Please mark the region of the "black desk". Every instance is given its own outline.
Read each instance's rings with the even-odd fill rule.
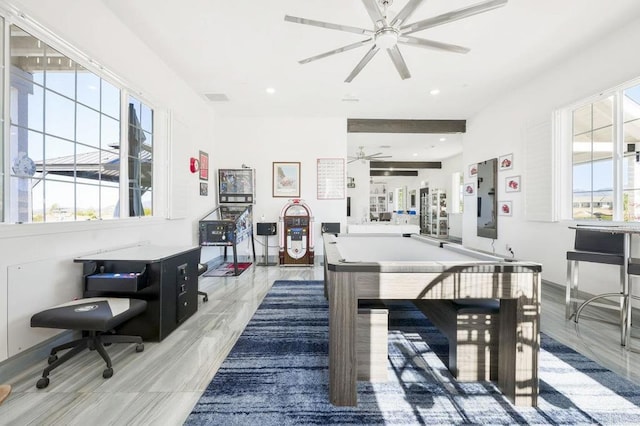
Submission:
[[[200,247],[168,247],[144,245],[75,258],[74,262],[83,263],[83,273],[85,281],[84,297],[110,296],[135,298],[147,301],[147,308],[145,312],[125,323],[117,329],[118,334],[139,335],[145,340],[161,341],[183,322],[197,311],[198,265],[200,258]],[[100,273],[123,274],[140,273],[137,285],[133,286],[123,280],[96,277]]]

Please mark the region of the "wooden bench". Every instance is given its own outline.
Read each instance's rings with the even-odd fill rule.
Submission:
[[[458,300],[421,300],[413,302],[443,334],[447,336],[449,343],[449,350],[448,367],[453,376],[459,381],[486,381],[498,379],[499,300],[487,299],[462,299]]]
[[[357,380],[373,382],[386,382],[388,378],[387,364],[388,352],[388,309],[383,304],[378,301],[371,303],[367,301],[360,301],[358,308],[357,322],[356,326],[357,330],[356,354],[357,358]]]

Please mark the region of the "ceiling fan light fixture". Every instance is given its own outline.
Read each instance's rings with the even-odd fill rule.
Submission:
[[[398,31],[390,27],[386,27],[377,31],[375,35],[375,44],[380,48],[387,49],[392,48],[397,45],[398,37]]]

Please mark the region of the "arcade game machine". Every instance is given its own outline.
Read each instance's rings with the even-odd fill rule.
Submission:
[[[227,261],[227,248],[232,246],[233,254],[234,276],[239,275],[237,245],[250,237],[254,262],[256,258],[253,231],[252,206],[255,201],[254,191],[255,187],[255,174],[253,169],[244,168],[242,169],[219,169],[218,178],[218,191],[219,206],[199,221],[199,241],[201,246],[224,246],[224,253],[223,260]]]
[[[281,265],[314,265],[313,219],[311,210],[303,200],[297,199],[291,199],[282,209],[279,221],[279,259]]]

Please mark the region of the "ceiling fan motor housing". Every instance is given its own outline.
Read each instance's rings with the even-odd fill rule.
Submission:
[[[397,44],[399,33],[395,28],[387,26],[380,29],[375,33],[375,42],[378,47],[386,49],[393,48]]]

